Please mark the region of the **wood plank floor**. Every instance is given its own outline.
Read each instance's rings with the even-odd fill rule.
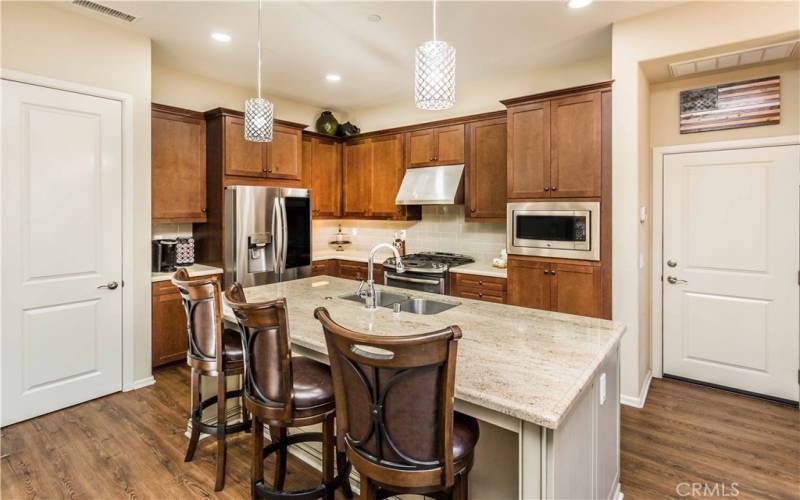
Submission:
[[[233,499],[249,498],[249,434],[230,437],[226,489],[218,494],[213,491],[215,446],[213,439],[202,440],[193,462],[184,464],[186,416],[188,412],[188,370],[179,364],[155,371],[157,385],[136,391],[119,393],[2,429],[2,470],[0,493],[3,499],[39,498],[114,499],[121,498],[156,499],[210,498]],[[738,484],[741,498],[800,499],[800,412],[796,409],[673,381],[654,379],[645,409],[622,408],[622,487],[626,499],[676,498],[677,483]],[[287,487],[294,488],[314,485],[319,475],[315,470],[290,456]],[[271,461],[266,462],[267,477],[271,477]]]
[[[692,482],[714,488],[721,493],[724,484],[729,498],[733,496],[733,485],[740,492],[737,498],[768,499],[800,499],[800,411],[793,407],[732,394],[719,390],[667,379],[654,379],[644,409],[622,406],[622,437],[621,441],[622,487],[626,500],[641,498],[645,499],[674,498],[690,490]]]

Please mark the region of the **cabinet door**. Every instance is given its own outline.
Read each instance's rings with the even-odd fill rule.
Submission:
[[[540,198],[549,196],[550,178],[550,102],[540,102],[508,108],[508,144],[507,189],[508,198]]]
[[[403,159],[403,138],[401,134],[382,136],[371,139],[372,145],[372,185],[370,215],[393,217],[400,215],[403,207],[396,205],[395,200],[404,174]]]
[[[554,264],[551,269],[551,276],[553,284],[552,310],[559,312],[584,316],[600,317],[602,301],[601,268],[596,266],[582,265]]]
[[[549,272],[550,264],[542,262],[509,257],[508,262],[507,296],[508,304],[547,310],[551,309],[552,284]]]
[[[551,177],[550,184],[552,197],[596,197],[601,195],[601,166],[602,162],[601,139],[601,96],[599,92],[551,100]]]
[[[323,260],[321,261],[313,261],[311,267],[311,275],[314,276],[326,275],[330,275],[329,268],[329,260]]]
[[[438,127],[436,130],[435,145],[436,145],[434,159],[436,164],[440,165],[463,164],[465,156],[465,146],[464,135],[465,129],[464,124],[460,124],[444,127]]]
[[[434,163],[435,159],[435,128],[416,130],[406,134],[406,157],[408,167],[428,166]]]
[[[367,265],[359,262],[341,261],[339,263],[339,271],[338,276],[341,278],[362,281],[367,279]],[[372,270],[375,274],[375,269]]]
[[[244,119],[227,115],[224,119],[224,167],[226,175],[252,177],[266,177],[266,148],[264,143],[246,141],[244,137]]]
[[[368,214],[371,201],[372,163],[372,146],[368,139],[345,144],[344,148],[343,179],[343,216],[364,216]]]
[[[273,131],[273,141],[267,144],[267,177],[282,179],[300,180],[302,176],[301,152],[302,150],[302,134],[300,130],[294,128],[286,127],[276,124]]]
[[[185,359],[188,347],[188,341],[186,317],[180,294],[176,288],[169,282],[159,282],[152,285],[152,363],[153,367],[180,360]]]
[[[507,162],[507,129],[506,118],[469,123],[468,128],[469,158],[467,176],[467,218],[504,218],[506,214]]]
[[[192,116],[161,110],[154,106],[151,123],[152,205],[152,222],[206,222],[206,134],[205,121],[202,115]]]
[[[341,188],[340,144],[335,141],[313,138],[304,141],[304,162],[310,166],[313,216],[332,217],[337,217],[341,215],[341,208],[340,204]],[[310,158],[306,161],[306,153]]]

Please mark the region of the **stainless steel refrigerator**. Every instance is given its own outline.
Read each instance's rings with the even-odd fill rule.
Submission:
[[[226,218],[223,226],[225,283],[230,284],[237,281],[246,287],[279,282],[311,276],[311,200],[309,190],[301,189],[243,186],[225,187],[225,210]]]

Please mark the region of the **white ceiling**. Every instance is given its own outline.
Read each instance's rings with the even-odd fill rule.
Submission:
[[[418,44],[431,38],[431,2],[263,2],[264,59],[263,82],[266,93],[327,107],[352,109],[413,98],[413,53]],[[676,2],[597,2],[583,9],[569,9],[564,1],[543,2],[440,2],[438,35],[457,48],[457,82],[475,81],[505,73],[519,74],[610,54],[610,26],[613,22],[670,6]],[[234,84],[250,87],[255,85],[257,17],[257,4],[252,1],[235,2],[221,1],[94,1],[136,16],[137,20],[129,24],[69,4],[68,9],[149,35],[153,41],[153,59],[155,63]],[[216,31],[230,34],[233,39],[228,45],[211,40],[210,33]],[[328,73],[340,74],[341,82],[327,82],[324,77]],[[366,19],[371,14],[381,15],[382,22],[371,22]]]

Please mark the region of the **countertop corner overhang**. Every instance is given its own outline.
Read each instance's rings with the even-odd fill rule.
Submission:
[[[357,284],[353,281],[326,276],[320,276],[244,289],[249,301],[262,301],[283,297],[287,300],[291,343],[326,356],[327,352],[321,326],[312,313],[319,306],[326,307],[335,321],[350,329],[376,335],[408,335],[433,331],[452,325],[458,325],[464,334],[459,344],[455,393],[457,399],[548,428],[556,429],[571,409],[573,404],[590,384],[601,363],[617,345],[625,330],[625,325],[607,320],[578,316],[379,286],[400,293],[447,302],[459,302],[459,306],[435,315],[418,315],[404,312],[396,314],[386,307],[371,311],[359,303],[338,298],[355,291]],[[236,322],[232,312],[226,305],[223,313],[226,320]]]

